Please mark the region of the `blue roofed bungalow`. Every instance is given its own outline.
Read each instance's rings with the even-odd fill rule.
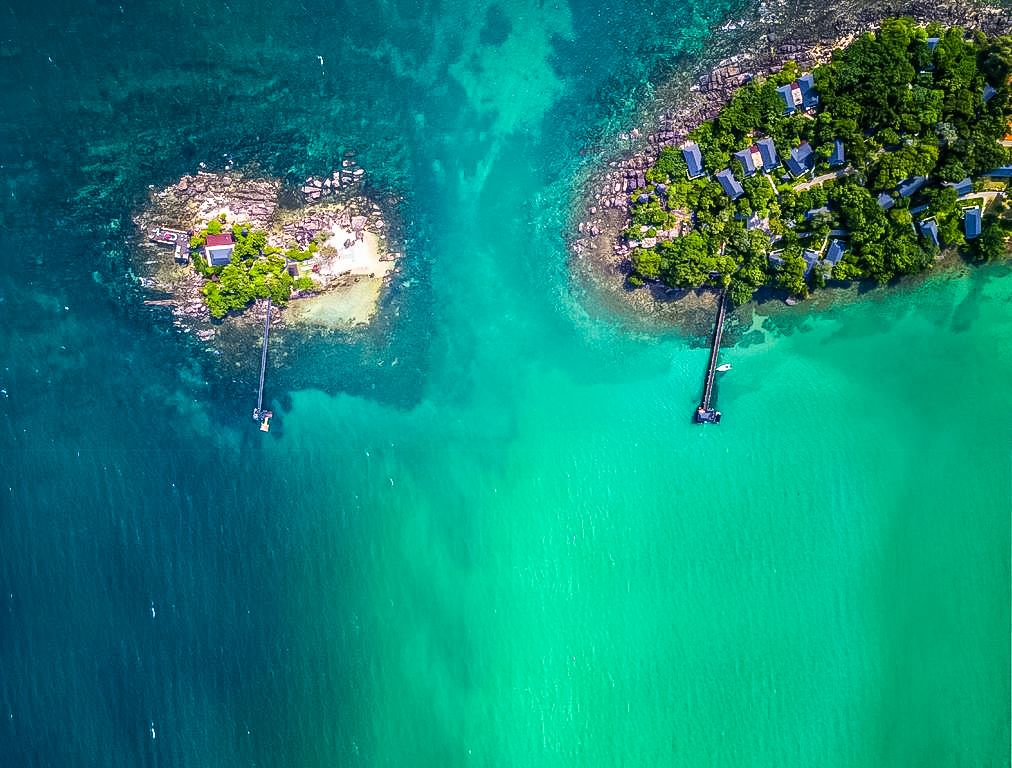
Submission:
[[[744,194],[744,190],[741,185],[729,169],[725,169],[716,174],[716,178],[721,185],[725,193],[733,200],[735,200]]]
[[[974,239],[981,234],[981,210],[975,207],[965,209],[964,218],[964,223],[965,235],[967,239]]]
[[[687,173],[689,180],[698,178],[704,175],[703,160],[698,144],[694,143],[688,143],[683,146],[681,150],[687,166]]]
[[[925,40],[927,47],[933,58],[934,53],[940,41],[940,37],[930,37]],[[925,68],[919,71],[925,72],[934,70],[934,64],[929,62]]]
[[[814,86],[814,79],[812,74],[807,74],[790,84],[778,87],[777,91],[785,105],[784,114],[791,114],[797,110],[807,111],[815,108],[819,102],[819,96]]]
[[[828,163],[831,168],[843,165],[845,162],[845,154],[844,145],[841,140],[838,139],[834,141],[834,146],[829,158]]]
[[[777,167],[780,163],[779,157],[775,146],[771,138],[767,137],[757,141],[756,145],[762,159],[763,168],[768,170]]]
[[[813,109],[819,104],[819,96],[815,88],[813,75],[809,73],[798,79],[797,83],[802,95],[802,108],[806,111]]]
[[[928,180],[928,178],[924,176],[913,176],[901,183],[898,188],[898,191],[901,197],[908,197],[910,196],[924,185]]]
[[[756,163],[753,154],[753,148],[747,148],[734,153],[735,158],[737,158],[741,164],[745,176],[750,176],[756,172]],[[760,164],[761,166],[761,157]]]
[[[967,177],[962,180],[954,183],[950,182],[945,182],[943,186],[951,188],[956,191],[957,198],[963,197],[969,194],[973,191],[972,179]]]
[[[820,256],[820,252],[812,249],[805,249],[802,254],[802,257],[806,263],[807,266],[804,274],[807,277],[813,268],[819,260]]]
[[[785,104],[784,114],[792,114],[799,107],[802,102],[802,98],[800,89],[797,83],[792,83],[777,88],[778,93]]]
[[[806,141],[797,147],[792,149],[790,155],[784,160],[789,170],[795,177],[799,177],[810,171],[814,166],[814,156],[811,146]]]
[[[930,239],[936,247],[940,246],[937,223],[934,218],[929,218],[920,222],[920,229],[922,234]]]
[[[835,239],[831,241],[825,257],[824,258],[827,263],[834,267],[842,258],[845,252],[842,242]]]

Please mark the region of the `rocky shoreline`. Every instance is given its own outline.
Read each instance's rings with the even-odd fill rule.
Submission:
[[[830,6],[810,0],[768,0],[752,5],[742,17],[713,30],[707,56],[700,58],[692,69],[679,72],[657,88],[656,96],[641,118],[645,126],[621,133],[610,142],[618,148],[576,193],[567,240],[573,277],[602,304],[616,314],[691,329],[705,326],[716,300],[709,291],[678,289],[656,284],[630,290],[625,279],[630,270],[628,247],[619,236],[630,224],[629,193],[646,185],[645,174],[664,147],[681,145],[691,129],[716,115],[738,87],[751,78],[776,72],[792,59],[804,70],[829,60],[834,49],[846,46],[861,34],[877,27],[885,17],[909,16],[922,25],[934,21],[993,34],[1007,34],[1012,28],[1012,9],[981,3],[963,4],[949,0],[937,2],[869,2],[860,7]]]
[[[213,321],[200,291],[206,281],[188,263],[182,265],[174,258],[173,251],[150,241],[149,233],[159,227],[188,232],[197,230],[220,213],[225,213],[229,223],[247,223],[268,233],[268,245],[283,249],[295,244],[303,250],[318,237],[340,232],[340,242],[320,250],[314,264],[314,280],[321,290],[295,295],[288,310],[273,308],[272,323],[281,330],[285,325],[303,330],[334,331],[337,325],[320,321],[321,313],[308,312],[309,305],[333,306],[335,295],[356,292],[355,302],[377,306],[379,294],[396,272],[401,252],[390,247],[404,237],[397,213],[399,199],[379,196],[364,187],[364,170],[357,166],[353,153],[347,152],[339,168],[324,176],[311,176],[296,184],[257,174],[256,170],[214,172],[200,170],[163,189],[149,187],[147,200],[134,215],[133,249],[136,272],[147,295],[145,305],[167,309],[174,327],[211,345],[207,350],[221,354],[220,347],[262,326],[262,314],[252,311],[231,314],[222,321]],[[366,308],[360,308],[346,327],[367,321]]]

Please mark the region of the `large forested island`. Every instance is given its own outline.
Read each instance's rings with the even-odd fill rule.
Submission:
[[[991,38],[956,27],[920,26],[907,19],[891,19],[833,54],[832,60],[806,73],[791,61],[776,75],[751,80],[738,89],[716,117],[697,126],[682,147],[665,147],[645,175],[646,184],[630,194],[631,226],[623,233],[630,247],[630,285],[653,281],[679,287],[726,286],[734,303],[744,303],[763,285],[800,297],[830,281],[876,280],[880,282],[932,267],[945,248],[958,248],[974,259],[994,259],[1004,254],[1012,222],[1004,195],[1012,172],[1009,83],[1012,66],[1012,37]]]

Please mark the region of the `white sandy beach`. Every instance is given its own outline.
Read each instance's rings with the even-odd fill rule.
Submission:
[[[356,239],[355,232],[335,226],[332,234],[320,249],[326,252],[336,251],[336,255],[323,256],[312,260],[320,267],[312,277],[325,286],[325,291],[316,296],[294,301],[289,305],[289,321],[332,329],[338,329],[368,322],[375,316],[384,279],[394,266],[394,261],[381,259],[386,254],[377,235],[363,230],[361,239]]]

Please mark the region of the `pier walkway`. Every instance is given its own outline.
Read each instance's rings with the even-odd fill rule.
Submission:
[[[728,299],[726,288],[721,294],[712,342],[711,351],[704,384],[702,400],[695,413],[694,420],[698,423],[719,423],[721,416],[720,412],[711,407],[712,390],[716,369],[723,326],[726,315]]]
[[[253,420],[260,422],[260,430],[265,432],[269,431],[270,426],[269,422],[273,415],[271,411],[262,409],[266,362],[270,325],[270,317],[272,301],[268,296],[266,304],[264,337],[263,342],[259,384],[257,405],[253,412]]]

